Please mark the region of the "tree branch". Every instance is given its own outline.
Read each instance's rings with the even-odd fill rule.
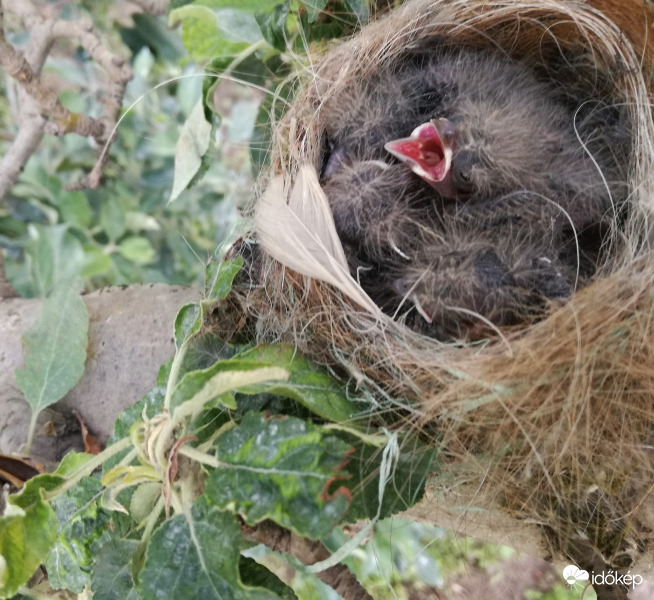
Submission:
[[[20,87],[16,121],[19,125],[19,130],[13,143],[0,164],[0,198],[4,197],[14,184],[27,161],[38,146],[45,133],[61,136],[71,132],[93,138],[102,148],[99,159],[91,172],[73,185],[71,189],[97,188],[108,159],[108,147],[113,140],[113,133],[120,115],[125,88],[132,77],[132,71],[125,58],[110,50],[103,44],[104,40],[89,19],[66,21],[53,17],[44,18],[30,0],[4,0],[0,5],[0,64]],[[87,115],[71,112],[62,105],[56,92],[45,85],[40,78],[41,69],[53,45],[59,39],[72,39],[77,41],[89,55],[105,72],[107,76],[102,88],[102,114],[98,120]],[[2,3],[6,10],[17,17],[25,28],[30,31],[30,39],[23,53],[12,46],[5,37]]]
[[[3,17],[2,9],[0,11],[0,62],[8,75],[15,79],[32,98],[37,101],[42,111],[46,113],[54,120],[57,127],[50,132],[59,135],[74,132],[84,136],[91,136],[100,140],[103,136],[103,125],[91,117],[76,113],[72,113],[61,104],[55,92],[43,85],[37,72],[31,67],[26,58],[7,41],[4,34]],[[49,49],[54,38],[35,31],[40,28],[35,28],[31,37],[38,37],[41,41],[42,50]],[[46,53],[39,50],[36,63],[40,69],[40,65],[37,61],[45,57]],[[51,32],[54,28],[47,27]],[[47,28],[41,26],[42,30]],[[48,38],[51,42],[47,43]]]

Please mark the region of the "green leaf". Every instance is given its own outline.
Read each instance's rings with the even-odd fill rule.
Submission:
[[[301,2],[307,11],[309,23],[313,23],[321,12],[325,10],[327,4],[327,0],[302,0]]]
[[[91,584],[91,568],[94,556],[104,542],[108,541],[109,535],[107,531],[111,518],[109,511],[98,507],[97,503],[103,491],[101,483],[96,478],[86,477],[65,493],[53,500],[51,504],[59,521],[59,530],[57,539],[45,562],[50,583],[54,589],[66,589],[78,593]]]
[[[316,539],[327,535],[341,519],[349,506],[349,492],[341,488],[331,491],[332,483],[346,476],[342,469],[352,448],[322,428],[295,418],[277,418],[271,421],[258,414],[245,415],[241,424],[222,434],[216,441],[217,458],[227,466],[212,471],[205,487],[205,493],[218,507],[234,506],[248,524],[252,525],[268,518],[300,535]]]
[[[196,62],[202,62],[212,59],[217,56],[235,56],[249,47],[251,43],[239,39],[238,41],[230,40],[220,26],[218,17],[211,8],[195,5],[187,5],[172,11],[169,15],[169,25],[173,26],[181,20],[182,26],[182,38],[189,54]]]
[[[136,540],[111,540],[103,546],[97,555],[93,569],[92,578],[93,600],[138,600],[138,594],[135,588],[131,573],[131,560],[139,544]]]
[[[355,16],[357,20],[359,25],[361,26],[368,22],[370,16],[369,5],[369,0],[343,0],[346,8],[349,12]]]
[[[273,47],[281,51],[285,51],[289,37],[286,31],[286,24],[289,12],[290,2],[288,1],[278,5],[271,11],[254,15],[265,40]]]
[[[94,458],[92,454],[80,452],[70,451],[63,457],[54,474],[61,477],[65,477],[82,467],[85,463]]]
[[[58,202],[59,209],[61,213],[63,221],[82,228],[86,228],[90,225],[92,217],[91,209],[84,193],[79,191],[73,191],[62,194]]]
[[[81,277],[90,278],[103,273],[110,271],[112,264],[111,256],[104,252],[102,248],[90,245],[86,245],[84,248],[85,256],[84,264],[80,272]]]
[[[280,600],[276,594],[262,588],[249,588],[242,584],[238,574],[241,535],[239,524],[233,515],[221,511],[204,496],[198,499],[188,513],[176,515],[161,525],[153,534],[148,547],[144,567],[140,575],[139,589],[142,600]]]
[[[11,598],[11,600],[32,600],[34,599],[21,593],[18,593]]]
[[[206,152],[201,158],[200,162],[200,166],[192,179],[187,186],[187,189],[190,189],[203,180],[215,162],[215,157],[210,150]],[[221,120],[220,116],[215,113],[212,113],[205,105],[205,112],[212,121],[212,133],[210,137],[210,148],[214,148],[215,130],[220,126]],[[216,200],[220,199],[217,195]]]
[[[131,517],[136,523],[140,523],[146,519],[152,512],[157,501],[161,496],[161,482],[157,482],[151,481],[140,484],[133,492],[130,500],[129,511]]]
[[[192,180],[202,165],[202,158],[208,150],[211,140],[212,125],[205,119],[204,104],[202,98],[195,106],[183,126],[176,146],[175,159],[174,181],[169,202],[175,201]]]
[[[79,274],[85,261],[85,257],[81,242],[70,233],[67,225],[48,226],[38,225],[29,225],[28,230],[30,238],[24,249],[29,270],[25,275],[29,279],[19,287],[26,295],[44,297],[51,293],[54,288],[58,285],[71,280]]]
[[[218,27],[226,39],[232,42],[243,42],[252,45],[259,43],[264,39],[254,15],[244,12],[239,5],[238,9],[227,8],[216,11],[218,18]]]
[[[429,446],[412,436],[401,441],[399,458],[392,470],[391,479],[385,484],[380,515],[382,519],[410,508],[422,498],[427,478],[432,471],[437,448]],[[350,456],[348,470],[355,476],[343,483],[352,491],[352,504],[347,516],[350,522],[362,519],[370,519],[376,516],[379,509],[379,469],[383,455],[378,448],[364,443],[347,435],[347,439],[356,449]]]
[[[204,81],[204,89],[203,93],[207,107],[216,115],[218,113],[214,104],[213,99],[217,88],[222,81],[219,75],[229,69],[229,74],[240,81],[253,84],[259,86],[266,86],[270,74],[270,70],[264,62],[255,55],[249,55],[243,59],[236,65],[233,64],[233,59],[222,57],[218,57],[212,60],[207,66],[205,70],[208,74]],[[276,77],[281,75],[277,72]]]
[[[229,412],[223,408],[214,408],[202,412],[192,423],[190,428],[197,440],[198,445],[203,444],[213,438],[214,435],[220,428],[233,420]]]
[[[336,19],[331,18],[323,22],[321,21],[314,23],[310,28],[308,23],[304,23],[304,15],[301,15],[301,21],[304,28],[308,28],[307,35],[307,39],[309,43],[316,42],[322,45],[326,40],[335,40],[351,35],[356,27],[356,17],[345,13]],[[350,22],[354,19],[355,23]]]
[[[20,494],[13,496],[9,496],[5,513],[0,519],[0,599],[11,598],[29,579],[46,557],[55,540],[57,533],[57,519],[53,510],[43,499],[43,492],[58,486],[63,480],[58,477],[47,475],[36,477],[27,482]]]
[[[126,225],[128,230],[136,233],[144,231],[160,231],[161,227],[156,218],[140,211],[127,211],[125,215],[126,219]]]
[[[261,381],[262,377],[266,379],[281,378],[289,374],[284,370],[267,366],[255,361],[239,360],[230,360],[219,362],[204,370],[190,372],[185,375],[173,391],[170,402],[170,410],[173,410],[185,402],[193,402],[196,414],[214,400],[228,408],[235,409],[236,404],[231,391],[250,385],[250,381]]]
[[[202,325],[202,310],[199,304],[193,303],[183,306],[177,314],[174,326],[174,331],[176,346],[178,350],[187,338],[199,331]]]
[[[362,410],[346,398],[344,388],[335,382],[333,378],[313,364],[311,360],[303,356],[291,344],[262,345],[238,354],[231,360],[253,360],[265,364],[283,367],[291,374],[286,382],[262,384],[241,389],[239,393],[254,394],[266,392],[293,399],[321,417],[336,422],[350,421]]]
[[[142,264],[140,265],[151,263],[156,257],[156,253],[150,242],[146,238],[139,236],[129,236],[121,241],[119,245],[119,253],[125,258],[137,264]]]
[[[171,64],[175,64],[185,56],[184,48],[177,32],[170,30],[162,19],[155,15],[143,14],[132,14],[131,18],[134,22],[135,27],[134,32],[140,39],[140,47],[144,46],[150,48],[159,59],[161,63],[167,62]],[[122,35],[124,35],[126,30],[122,28]]]
[[[216,9],[232,8],[253,13],[258,13],[268,11],[283,3],[283,0],[200,0],[196,0],[195,4]]]
[[[256,98],[252,99],[240,100],[233,103],[231,110],[231,118],[228,122],[228,137],[230,145],[239,142],[249,142],[253,135],[260,104],[260,100]],[[245,67],[239,64],[239,70]],[[241,80],[243,76],[238,76]]]
[[[21,491],[17,494],[9,497],[9,502],[23,509],[25,509],[36,503],[38,503],[42,496],[42,492],[49,493],[55,490],[64,483],[64,479],[60,476],[49,474],[45,474],[34,477],[27,481]]]
[[[100,210],[100,226],[106,234],[110,241],[114,242],[123,236],[127,228],[125,210],[118,198],[113,197],[102,203]]]
[[[85,305],[76,291],[71,286],[63,285],[57,288],[50,297],[46,299],[34,325],[25,333],[22,339],[25,350],[25,367],[15,370],[16,381],[23,392],[35,415],[44,408],[62,398],[77,382],[83,374],[86,355],[88,324],[88,316]]]
[[[231,358],[240,350],[245,348],[226,343],[212,333],[204,331],[193,339],[192,343],[188,345],[187,351],[180,367],[180,377],[191,371],[208,368],[219,361]]]
[[[275,592],[278,596],[284,600],[299,600],[294,590],[281,581],[277,576],[264,566],[258,563],[252,558],[241,556],[239,566],[242,581],[250,586],[257,587],[263,587]]]
[[[231,290],[234,279],[244,266],[244,259],[240,257],[234,259],[218,263],[214,261],[207,266],[205,278],[207,282],[207,288],[206,299],[224,298],[224,299]]]
[[[176,82],[176,89],[175,96],[179,106],[178,110],[187,117],[190,115],[198,100],[204,96],[204,77],[188,77]],[[210,111],[205,103],[205,116],[209,121]],[[220,125],[219,122],[214,125]]]

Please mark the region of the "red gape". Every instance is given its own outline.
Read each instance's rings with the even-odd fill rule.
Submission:
[[[457,195],[451,180],[451,166],[455,143],[460,132],[456,125],[445,118],[432,120],[417,127],[408,138],[404,138],[385,143],[385,149],[403,162],[408,163],[414,173],[430,184],[445,198],[453,198]]]

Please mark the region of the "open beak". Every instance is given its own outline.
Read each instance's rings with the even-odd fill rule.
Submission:
[[[408,138],[404,138],[385,143],[385,149],[400,160],[407,163],[417,175],[432,185],[440,183],[449,178],[452,159],[454,142],[459,133],[458,127],[447,119],[441,118],[432,120],[417,127]]]

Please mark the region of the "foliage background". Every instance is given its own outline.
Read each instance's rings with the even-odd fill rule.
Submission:
[[[87,291],[108,285],[163,282],[188,285],[201,283],[204,266],[233,227],[237,215],[236,208],[249,198],[251,183],[250,155],[242,142],[250,137],[254,126],[252,113],[258,101],[248,88],[232,86],[220,101],[225,108],[223,123],[217,128],[208,169],[201,181],[178,202],[169,203],[174,174],[174,155],[181,127],[201,96],[202,70],[189,59],[177,32],[169,31],[162,19],[146,16],[135,19],[131,27],[124,27],[113,15],[120,15],[120,7],[103,3],[114,11],[104,15],[103,25],[128,42],[135,76],[127,88],[126,103],[134,106],[126,112],[110,150],[112,158],[101,187],[94,191],[66,191],[66,186],[91,169],[99,150],[82,136],[47,137],[27,165],[6,203],[0,209],[0,242],[6,253],[7,277],[23,297],[44,296],[60,281],[81,274]],[[96,114],[98,100],[94,95],[96,68],[73,48],[63,47],[44,69],[46,79],[61,89],[60,99],[71,111]],[[9,105],[16,96],[13,82],[3,77],[2,142],[5,152],[14,129]],[[70,3],[69,10],[79,12],[84,8]],[[94,18],[103,13],[95,6]]]

